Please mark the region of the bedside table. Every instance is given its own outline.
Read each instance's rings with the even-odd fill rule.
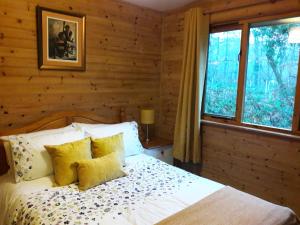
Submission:
[[[142,144],[145,149],[144,153],[146,154],[154,157],[171,165],[173,165],[172,145],[172,142],[164,139],[153,137],[147,144],[146,141],[143,141]]]

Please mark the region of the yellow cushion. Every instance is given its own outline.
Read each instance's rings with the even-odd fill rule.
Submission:
[[[122,165],[119,154],[120,153],[114,152],[100,158],[96,158],[88,160],[81,160],[77,162],[77,170],[79,182],[79,190],[86,190],[90,188],[111,180],[121,177],[126,175],[126,173],[122,171]]]
[[[81,140],[73,142],[67,143],[61,145],[45,146],[52,159],[52,161],[54,172],[54,176],[56,183],[60,186],[67,185],[76,182],[78,179],[77,175],[76,162],[80,160],[87,159],[91,159],[91,142],[90,138],[86,138]]]
[[[96,139],[92,139],[92,154],[93,158],[97,158],[102,157],[113,152],[119,152],[120,157],[123,163],[124,163],[124,150],[123,133],[122,133],[108,137],[100,138]]]

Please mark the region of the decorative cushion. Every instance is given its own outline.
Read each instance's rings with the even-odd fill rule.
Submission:
[[[134,122],[127,122],[116,124],[91,124],[73,123],[72,125],[75,127],[81,128],[91,136],[94,138],[101,138],[123,133],[125,156],[126,157],[139,154],[143,152],[144,150],[142,145],[139,139],[138,131],[138,127],[137,123],[133,121]]]
[[[84,131],[80,130],[77,130],[71,126],[66,127],[58,129],[48,130],[25,134],[15,135],[9,136],[8,138],[11,147],[8,154],[11,156],[11,162],[9,162],[9,156],[7,157],[9,165],[17,183],[21,181],[27,181],[39,178],[53,174],[53,169],[51,159],[48,153],[44,147],[44,145],[57,145],[62,144],[68,142],[79,140],[84,138]]]
[[[124,154],[124,150],[123,133],[121,133],[113,136],[95,139],[92,138],[92,154],[93,158],[97,158],[102,157],[113,152],[118,152],[120,156],[121,161],[125,164]]]
[[[76,162],[80,160],[87,159],[91,159],[91,142],[90,138],[86,138],[81,140],[60,145],[46,146],[45,147],[51,156],[54,170],[54,176],[56,183],[60,186],[68,185],[77,181]]]
[[[126,174],[122,169],[122,164],[120,160],[119,152],[114,152],[109,154],[102,157],[89,160],[81,160],[77,162],[77,170],[79,182],[79,190],[86,190],[93,187],[108,181],[121,177],[125,176]]]

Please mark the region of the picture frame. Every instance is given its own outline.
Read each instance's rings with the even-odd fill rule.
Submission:
[[[85,71],[86,67],[86,16],[82,14],[72,13],[36,6],[37,22],[38,62],[39,69],[60,70],[72,70]]]

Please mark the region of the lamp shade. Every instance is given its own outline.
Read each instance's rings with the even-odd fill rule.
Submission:
[[[155,118],[155,113],[153,109],[142,109],[141,112],[141,123],[144,124],[154,124]]]
[[[297,27],[293,27],[289,30],[289,34],[288,41],[290,43],[300,43],[300,28],[299,26]]]

